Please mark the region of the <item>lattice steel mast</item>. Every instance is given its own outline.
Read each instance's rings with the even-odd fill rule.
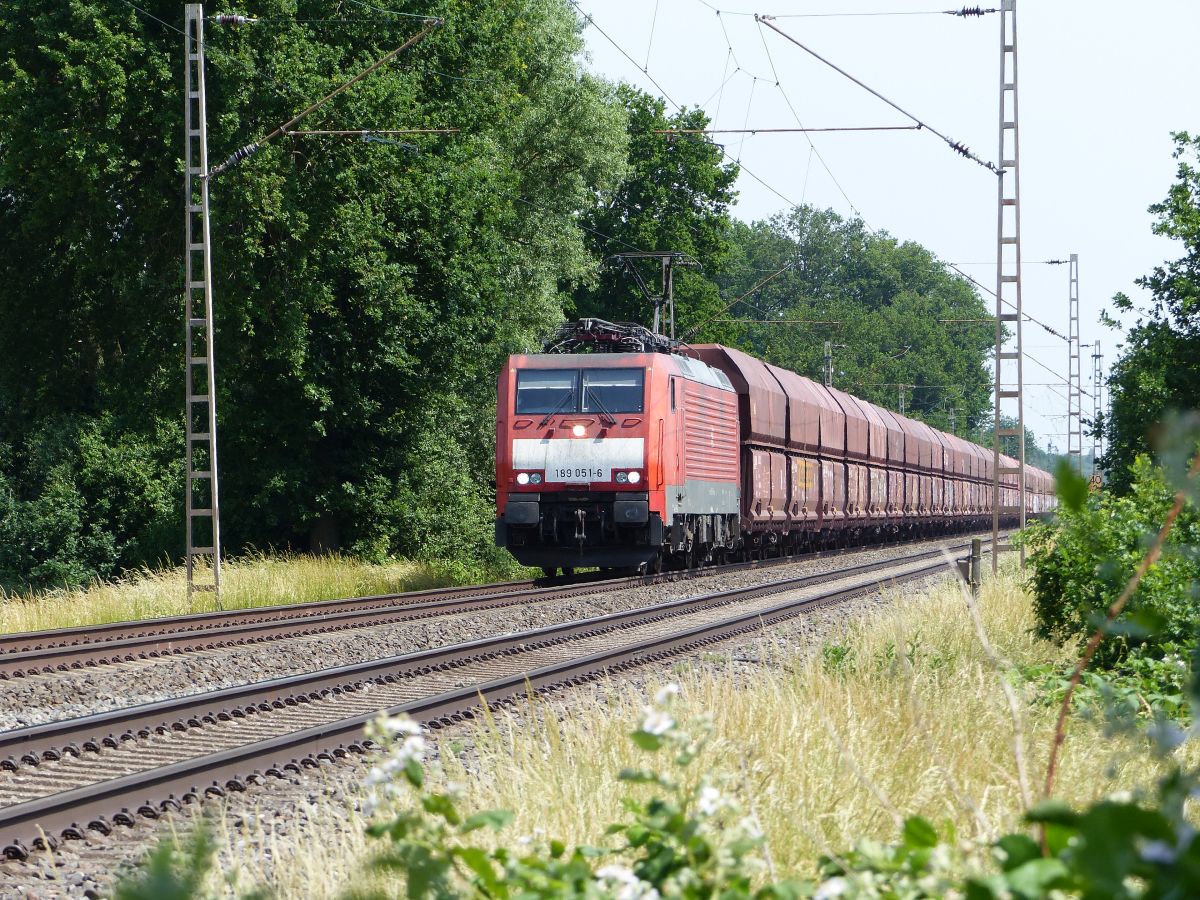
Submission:
[[[1102,475],[1099,460],[1104,451],[1102,430],[1098,427],[1101,419],[1102,401],[1102,354],[1100,348],[1100,341],[1094,343],[1092,380],[1093,415],[1092,419],[1093,435],[1093,473]]]
[[[997,257],[994,416],[994,474],[992,488],[992,567],[994,573],[998,565],[1001,519],[1016,514],[1022,529],[1025,525],[1025,452],[1023,404],[1023,368],[1020,215],[1019,136],[1018,117],[1016,0],[1002,0],[1000,38],[999,164],[997,218]],[[1001,506],[1001,477],[1015,473],[1018,482],[1017,507]],[[1016,466],[1001,466],[1001,440],[1009,435],[1017,438]],[[1006,403],[1014,412],[1015,427],[1000,427]],[[1023,545],[1019,555],[1024,566],[1025,554]],[[1012,332],[1006,335],[1006,324],[1011,326]]]
[[[186,4],[184,37],[185,137],[184,201],[185,205],[185,493],[186,566],[188,597],[198,590],[213,591],[219,605],[221,565],[219,519],[213,309],[206,110],[203,5],[198,3]],[[196,581],[196,560],[211,558],[211,582]]]
[[[1082,444],[1081,346],[1080,342],[1079,307],[1078,255],[1073,253],[1069,256],[1069,334],[1067,450],[1068,458],[1078,474],[1083,474]]]

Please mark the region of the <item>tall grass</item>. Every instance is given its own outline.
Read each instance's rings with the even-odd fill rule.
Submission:
[[[1019,825],[1024,807],[1014,747],[1024,750],[1033,783],[1039,784],[1054,728],[1055,709],[1032,694],[1013,668],[1000,673],[982,644],[958,586],[948,582],[919,596],[900,595],[875,614],[845,626],[809,656],[797,657],[763,634],[762,651],[772,662],[750,669],[736,663],[680,663],[675,674],[682,687],[677,717],[711,715],[716,737],[700,764],[711,767],[759,815],[779,875],[812,876],[819,855],[844,850],[861,838],[895,839],[900,816],[920,814],[977,845]],[[614,683],[602,704],[577,705],[563,718],[534,700],[516,723],[503,717],[475,726],[469,740],[441,741],[444,777],[464,785],[466,809],[507,808],[517,814],[505,837],[541,834],[577,843],[605,844],[604,827],[621,816],[621,799],[630,789],[616,778],[622,768],[646,763],[627,736],[640,719],[644,700],[640,691]],[[1073,723],[1064,747],[1057,797],[1082,803],[1114,791],[1148,784],[1160,768],[1147,747],[1133,738],[1108,739],[1099,723],[1083,720]],[[327,846],[316,831],[290,845],[274,847],[272,885],[281,897],[331,897],[357,876],[370,849],[363,840],[341,835]],[[985,586],[979,604],[981,622],[997,654],[1016,667],[1073,661],[1078,648],[1061,648],[1033,638],[1031,605],[1013,566]],[[311,856],[321,863],[294,878],[285,860]],[[231,844],[228,853],[243,876],[253,869],[254,861]],[[999,678],[1016,685],[1017,725]]]
[[[501,578],[509,573],[491,573],[465,566],[401,560],[376,565],[336,554],[323,556],[258,554],[226,562],[222,568],[221,608],[227,609],[246,608],[415,590]],[[19,632],[204,612],[216,608],[211,593],[197,592],[188,600],[185,572],[181,567],[136,572],[116,581],[91,584],[88,588],[0,596],[0,632]]]

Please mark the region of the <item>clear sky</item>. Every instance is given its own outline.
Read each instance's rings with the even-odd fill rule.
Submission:
[[[1200,130],[1195,53],[1200,33],[1200,0],[1153,0],[1137,3],[1096,0],[1017,0],[1024,310],[1064,335],[1068,329],[1068,268],[1035,262],[1080,254],[1081,340],[1100,341],[1106,370],[1122,337],[1097,321],[1117,291],[1145,300],[1133,280],[1181,252],[1170,241],[1151,235],[1149,205],[1163,198],[1174,178],[1171,131]],[[923,12],[962,6],[934,0],[574,0],[635,62],[629,60],[593,26],[585,30],[593,70],[609,78],[625,80],[687,106],[704,106],[717,128],[876,126],[912,124],[896,111],[754,20],[753,13],[775,15],[775,25],[987,161],[998,156],[999,15],[969,20],[945,15],[844,15],[848,13]],[[994,289],[996,237],[996,179],[990,172],[956,154],[929,132],[830,133],[794,134],[721,135],[716,138],[743,166],[735,215],[748,221],[763,219],[801,201],[861,215],[871,228],[919,242]],[[1036,361],[1025,364],[1027,426],[1065,450],[1067,343],[1027,322],[1024,348]],[[1083,348],[1083,390],[1091,392],[1091,348]]]

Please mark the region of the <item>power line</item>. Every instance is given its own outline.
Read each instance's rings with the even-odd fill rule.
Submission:
[[[843,324],[842,320],[806,320],[784,319],[759,319],[729,318],[727,319],[712,319],[708,322],[784,325],[828,325],[839,326]]]
[[[288,130],[284,133],[288,136],[355,136],[378,135],[441,134],[455,134],[460,132],[459,128],[419,128],[415,129],[357,129],[335,130]]]
[[[600,26],[596,23],[593,17],[582,8],[576,0],[568,0],[572,7],[583,16],[585,24],[589,25],[597,31],[636,68],[637,63],[629,53],[619,44]],[[752,178],[777,196],[790,206],[795,207],[796,203],[737,160],[723,147],[715,145],[720,149],[724,157],[738,166],[740,171],[744,172]],[[670,96],[656,79],[647,72],[643,72],[646,76],[665,99],[679,111],[683,112],[683,107]]]
[[[968,281],[994,298],[996,294],[994,290],[984,285],[968,274],[960,269],[957,264],[946,262],[944,264]],[[1052,327],[1021,310],[1024,319],[1038,325],[1048,333],[1065,341],[1069,339]],[[1011,308],[1016,309],[1016,305],[1005,299],[1004,304]]]
[[[877,11],[843,12],[830,12],[779,14],[770,17],[775,19],[793,18],[875,17],[918,16],[947,15],[968,18],[999,12],[999,9],[986,8],[974,7],[964,7],[954,10]],[[704,0],[699,0],[703,5],[720,14],[749,17],[755,13],[721,9]]]
[[[351,87],[424,38],[436,28],[444,24],[444,20],[436,18],[424,20],[424,27],[397,47],[318,100],[312,103],[302,111],[261,138],[235,151],[229,158],[206,173],[205,177],[210,179],[216,177],[231,166],[252,155],[268,142],[277,137],[287,133],[291,127],[331,100]]]
[[[647,72],[654,37],[657,18],[659,10],[660,0],[655,0],[655,4],[647,47],[645,66],[643,66],[643,72]]]
[[[918,126],[859,126],[849,127],[843,127],[787,128],[777,128],[709,129],[651,129],[652,134],[673,135],[739,134],[782,133],[820,133],[843,132],[900,131],[913,131],[920,130]]]
[[[799,126],[803,129],[804,125],[789,96],[783,87],[775,64],[760,23],[756,20],[760,38],[772,72],[775,77],[775,85]],[[815,143],[806,135],[806,139],[810,147],[810,165],[811,163],[811,155],[815,155],[836,187],[842,195],[853,214],[861,216],[844,189],[816,147]],[[807,180],[807,172],[804,187],[806,194]]]
[[[373,5],[362,0],[348,0],[354,4],[378,12],[390,15],[411,18],[415,18],[425,20],[429,19],[442,18],[434,14],[418,13],[411,13],[387,9]]]
[[[996,165],[980,158],[961,142],[953,140],[906,110],[896,103],[774,25],[770,16],[756,15],[755,21],[773,30],[809,54],[884,102],[921,127],[930,131],[948,145],[952,150],[984,167],[994,174],[999,175],[999,170]]]

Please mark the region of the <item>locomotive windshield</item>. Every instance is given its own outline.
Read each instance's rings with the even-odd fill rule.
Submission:
[[[551,415],[563,413],[638,413],[644,411],[644,369],[595,368],[582,370],[566,369],[522,369],[518,371],[515,410],[516,414],[536,415],[540,414]]]
[[[643,369],[592,369],[583,371],[583,389],[582,412],[619,413],[639,413],[643,411],[644,373]]]
[[[515,410],[516,414],[551,414],[563,412],[576,412],[578,403],[578,387],[579,373],[575,370],[557,370],[523,369],[518,371]]]

